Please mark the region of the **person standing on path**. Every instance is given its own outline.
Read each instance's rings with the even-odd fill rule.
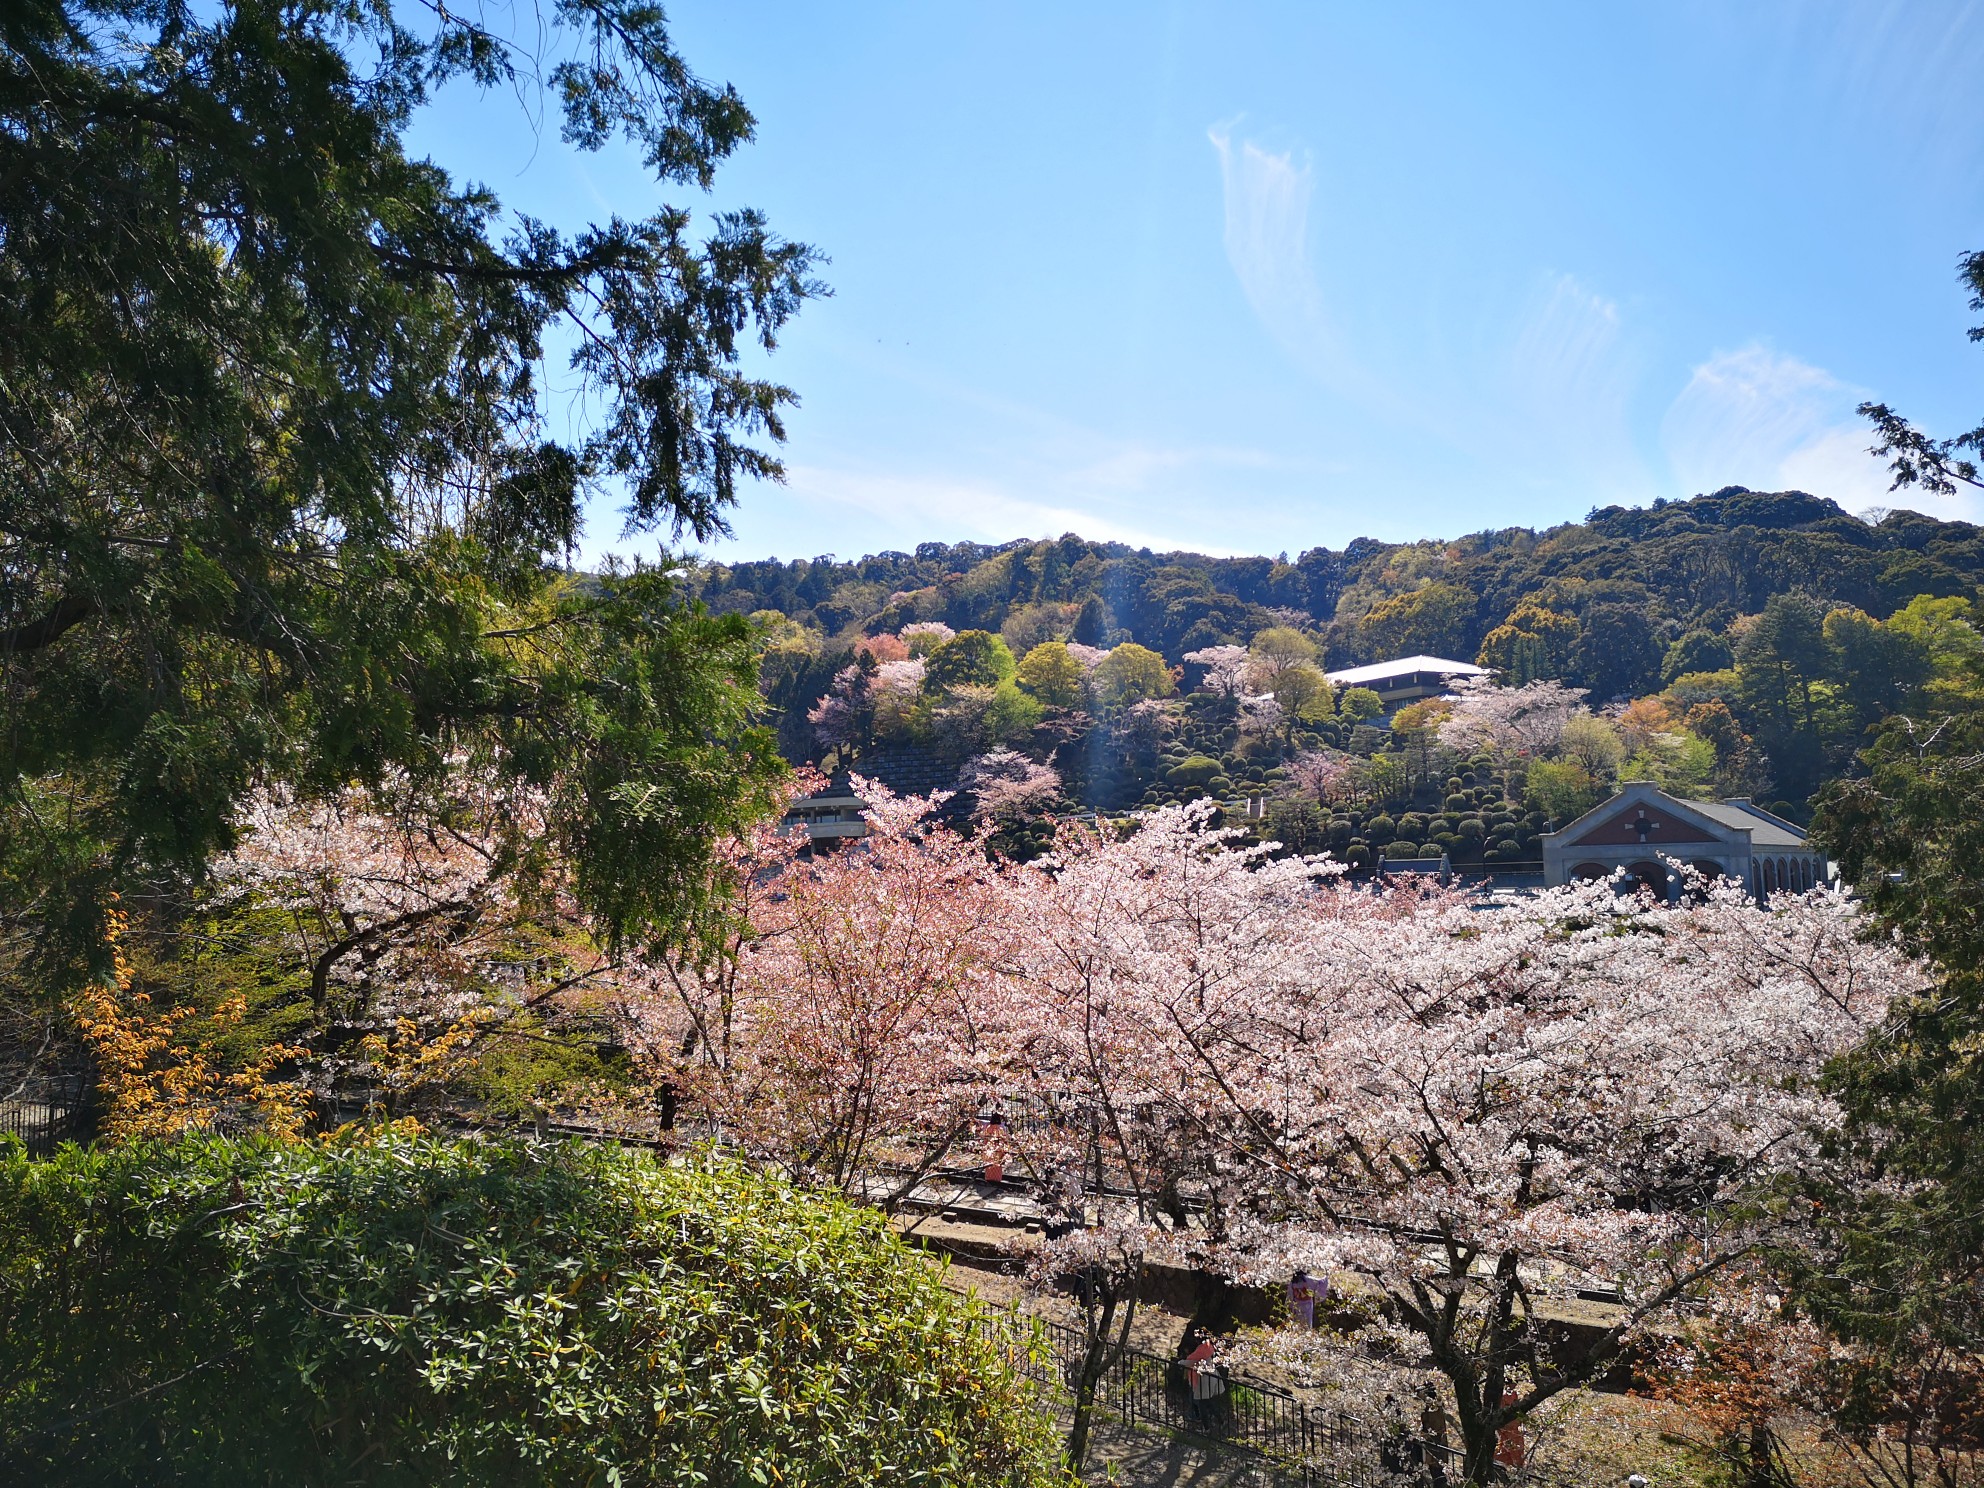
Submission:
[[[1002,1183],[1008,1151],[1008,1134],[1002,1111],[995,1109],[986,1118],[984,1137],[984,1181],[989,1184]]]
[[[1215,1425],[1227,1385],[1214,1360],[1215,1349],[1211,1333],[1197,1327],[1185,1340],[1191,1346],[1184,1355],[1191,1397],[1187,1422],[1195,1429],[1209,1432]]]
[[[1521,1469],[1526,1464],[1526,1445],[1523,1433],[1517,1420],[1511,1419],[1498,1430],[1495,1462],[1502,1467],[1513,1471]],[[1514,1407],[1520,1397],[1512,1389],[1503,1395],[1501,1403],[1504,1408]]]
[[[1291,1326],[1310,1332],[1315,1328],[1315,1309],[1320,1297],[1319,1289],[1305,1270],[1296,1269],[1288,1287],[1288,1300]]]

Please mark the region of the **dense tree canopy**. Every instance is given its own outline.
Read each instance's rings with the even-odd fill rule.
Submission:
[[[740,370],[747,338],[766,345],[814,286],[810,249],[781,241],[750,211],[717,215],[700,236],[684,208],[569,230],[503,212],[495,196],[406,151],[404,133],[431,92],[449,83],[555,98],[565,140],[583,150],[626,138],[661,182],[698,188],[754,128],[735,91],[701,82],[671,47],[659,9],[623,0],[558,0],[509,37],[449,11],[293,0],[28,0],[0,11],[0,727],[0,829],[10,914],[91,942],[109,889],[197,869],[232,839],[235,804],[258,777],[332,788],[397,766],[432,776],[463,755],[554,789],[551,830],[576,850],[593,906],[614,932],[640,931],[680,900],[708,832],[758,807],[779,762],[752,724],[754,655],[742,620],[703,617],[663,570],[571,581],[563,570],[588,492],[623,491],[632,528],[717,533],[742,478],[774,476],[786,390]],[[577,345],[572,364],[600,417],[567,433],[552,416],[540,368],[554,324]]]
[[[1881,1386],[1925,1359],[1984,1353],[1984,1168],[1977,1143],[1984,1124],[1984,802],[1984,720],[1973,712],[1928,728],[1903,719],[1890,724],[1870,753],[1870,775],[1832,788],[1823,799],[1817,828],[1881,930],[1929,960],[1937,973],[1934,987],[1899,1007],[1889,1025],[1835,1068],[1835,1081],[1848,1116],[1842,1146],[1860,1162],[1855,1181],[1824,1194],[1833,1247],[1814,1263],[1807,1287],[1813,1305],[1840,1333],[1875,1345],[1883,1364],[1860,1408],[1878,1415],[1896,1404]],[[1948,1402],[1930,1401],[1932,1414]]]
[[[1019,1485],[1057,1481],[1044,1422],[968,1305],[888,1233],[881,1217],[724,1166],[673,1166],[609,1149],[478,1142],[441,1143],[383,1134],[361,1144],[287,1147],[199,1138],[26,1160],[17,1145],[0,1149],[0,1471],[10,1482],[89,1485],[196,1483],[550,1485],[683,1483]]]

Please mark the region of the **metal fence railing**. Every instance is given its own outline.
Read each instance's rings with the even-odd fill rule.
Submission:
[[[1115,1350],[1096,1387],[1096,1409],[1134,1426],[1151,1426],[1270,1459],[1288,1482],[1306,1488],[1389,1488],[1403,1481],[1439,1484],[1459,1482],[1456,1451],[1400,1433],[1387,1433],[1342,1412],[1304,1402],[1282,1386],[1221,1366],[1224,1388],[1213,1400],[1193,1402],[1185,1364],[1138,1349]],[[1044,1353],[1015,1349],[1014,1362],[1024,1376],[1060,1394],[1072,1394],[1088,1347],[1083,1330],[1044,1319],[995,1323],[996,1327],[1020,1330],[1035,1326],[1046,1345]]]
[[[0,1136],[18,1137],[33,1156],[47,1156],[64,1140],[85,1140],[94,1127],[93,1087],[84,1075],[32,1075],[11,1088],[0,1090]]]

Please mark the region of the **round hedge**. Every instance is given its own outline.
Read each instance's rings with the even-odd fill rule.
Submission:
[[[1167,772],[1166,782],[1175,787],[1204,786],[1222,773],[1220,761],[1204,755],[1191,755]]]
[[[983,1318],[894,1237],[879,1216],[725,1165],[669,1166],[643,1156],[577,1145],[450,1142],[389,1135],[369,1144],[286,1146],[205,1138],[28,1160],[17,1143],[0,1144],[0,1481],[45,1484],[523,1485],[786,1484],[1032,1485],[1060,1480],[1048,1427],[981,1326]]]

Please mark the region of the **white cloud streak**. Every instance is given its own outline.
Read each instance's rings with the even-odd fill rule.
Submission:
[[[1795,357],[1752,344],[1733,351],[1719,352],[1698,365],[1662,420],[1662,444],[1680,489],[1689,494],[1737,483],[1759,489],[1798,489],[1835,500],[1851,511],[1874,505],[1906,506],[1940,516],[1976,519],[1975,502],[1938,498],[1917,491],[1890,493],[1887,466],[1868,452],[1872,433],[1853,411],[1865,392]]]

